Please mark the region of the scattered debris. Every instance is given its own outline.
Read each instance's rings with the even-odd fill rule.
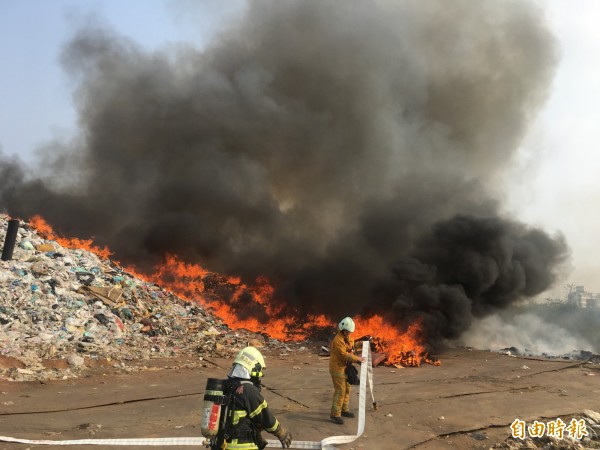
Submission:
[[[528,357],[542,357],[546,359],[559,359],[563,360],[586,361],[593,363],[600,363],[600,355],[584,350],[573,350],[572,352],[565,354],[555,354],[543,353],[541,354],[529,351],[528,349],[521,351],[515,347],[511,347],[498,350],[499,353],[513,357],[521,356]]]
[[[573,418],[577,421],[583,420],[586,426],[585,429],[587,435],[583,435],[581,439],[576,439],[566,434],[561,438],[546,435],[542,437],[527,437],[524,439],[518,439],[511,437],[502,442],[494,444],[490,449],[516,450],[519,449],[537,449],[544,450],[548,449],[569,450],[582,450],[596,448],[600,448],[600,413],[589,410],[585,410],[580,414],[564,417],[561,419],[566,423],[570,423]]]
[[[471,437],[476,440],[485,440],[490,438],[484,433],[476,432],[474,432],[470,434]]]

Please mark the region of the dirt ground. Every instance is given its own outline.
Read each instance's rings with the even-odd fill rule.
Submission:
[[[600,365],[570,360],[539,360],[515,357],[493,352],[456,348],[441,355],[442,366],[425,365],[418,368],[374,368],[374,392],[378,407],[375,411],[368,396],[365,433],[354,442],[337,446],[340,450],[453,449],[487,449],[511,436],[510,425],[517,417],[529,424],[535,420],[548,421],[580,413],[585,409],[600,411]],[[96,368],[83,377],[59,381],[33,382],[0,382],[0,435],[28,439],[54,439],[179,437],[200,436],[200,414],[205,383],[208,377],[224,378],[232,360],[217,359],[209,361],[210,367],[184,368],[186,360],[157,362],[156,370],[129,372],[109,366]],[[328,436],[355,434],[357,419],[347,419],[344,425],[335,425],[328,420],[332,388],[328,370],[328,357],[319,357],[316,351],[286,355],[268,354],[263,393],[278,418],[298,440],[320,440]],[[53,445],[31,445],[0,442],[0,450],[66,448]],[[151,447],[97,446],[80,446],[91,449],[142,449]],[[355,412],[358,405],[358,390],[354,389],[350,406]],[[194,447],[168,447],[176,450]]]

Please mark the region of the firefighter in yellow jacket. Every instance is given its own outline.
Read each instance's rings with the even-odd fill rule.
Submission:
[[[349,411],[350,387],[345,371],[346,364],[355,362],[359,363],[364,362],[364,358],[358,356],[352,353],[355,349],[354,344],[354,340],[349,336],[355,331],[355,324],[351,317],[346,317],[339,322],[338,327],[338,331],[331,344],[329,369],[333,382],[334,388],[334,392],[331,409],[330,418],[335,424],[344,424],[342,417],[353,418],[354,414]]]

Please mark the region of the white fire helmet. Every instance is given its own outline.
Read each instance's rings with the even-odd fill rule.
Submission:
[[[352,333],[355,329],[355,324],[352,318],[348,317],[342,319],[338,325],[339,330],[346,330]]]

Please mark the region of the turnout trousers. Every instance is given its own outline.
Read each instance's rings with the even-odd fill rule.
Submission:
[[[334,392],[332,400],[331,413],[330,415],[334,417],[340,417],[342,412],[349,412],[349,404],[351,387],[347,380],[345,373],[330,372],[334,387]]]

